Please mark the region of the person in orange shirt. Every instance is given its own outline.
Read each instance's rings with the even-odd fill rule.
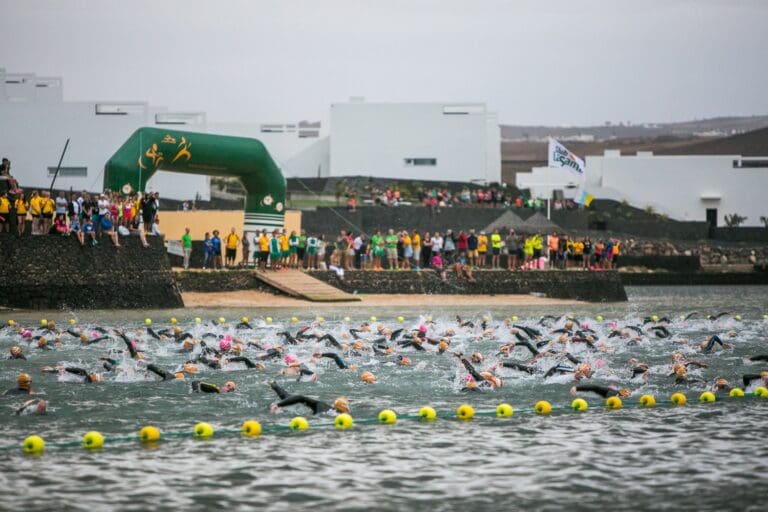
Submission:
[[[548,237],[548,248],[549,268],[555,268],[557,263],[557,258],[559,242],[559,238],[556,232]]]

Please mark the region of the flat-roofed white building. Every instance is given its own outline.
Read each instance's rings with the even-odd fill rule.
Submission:
[[[484,103],[371,103],[359,100],[331,105],[330,122],[330,163],[329,176],[342,176],[355,175],[420,180],[500,182],[501,178],[500,131],[496,114],[487,110]]]
[[[530,189],[532,195],[543,198],[550,197],[553,191],[562,190],[565,197],[574,198],[584,190],[596,198],[623,201],[640,208],[651,207],[657,212],[682,221],[707,221],[714,225],[725,225],[725,215],[736,214],[747,217],[744,226],[763,226],[760,216],[768,216],[768,202],[765,195],[768,190],[768,157],[743,157],[739,155],[654,155],[650,152],[640,152],[631,156],[622,156],[618,150],[606,150],[602,156],[587,156],[583,181],[566,169],[545,167],[533,168],[531,173],[517,173],[516,184],[520,189]]]

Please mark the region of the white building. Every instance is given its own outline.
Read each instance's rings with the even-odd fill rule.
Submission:
[[[500,131],[496,114],[487,110],[485,105],[480,103],[462,104],[428,103],[369,103],[362,101],[332,104],[331,109],[330,163],[329,176],[356,175],[421,180],[500,182],[501,178]]]
[[[322,122],[274,123],[230,123],[208,122],[205,112],[172,112],[140,102],[69,102],[62,99],[62,78],[8,73],[0,68],[0,155],[11,159],[13,173],[25,188],[48,188],[66,140],[71,140],[54,187],[63,189],[99,191],[102,187],[104,164],[135,130],[143,126],[166,126],[189,131],[256,138],[263,142],[286,177],[323,177],[357,175],[418,180],[499,182],[501,178],[500,132],[496,114],[486,110],[485,104],[403,103],[368,103],[358,99],[331,105],[329,131]],[[146,186],[172,199],[210,199],[210,179],[206,176],[197,176],[159,171]]]
[[[721,226],[725,225],[724,215],[735,213],[747,217],[744,226],[761,226],[760,216],[768,216],[768,202],[765,195],[768,190],[768,157],[744,157],[737,155],[711,155],[655,156],[650,152],[640,152],[633,156],[622,156],[617,150],[608,150],[601,156],[587,156],[584,181],[578,180],[569,170],[550,168],[533,168],[531,173],[517,173],[517,187],[531,189],[531,194],[538,197],[550,197],[552,191],[562,190],[565,197],[574,198],[584,190],[598,199],[626,200],[632,206],[643,208],[650,206],[657,212],[682,221],[709,221]]]
[[[174,113],[139,102],[64,102],[62,94],[62,79],[58,77],[39,77],[29,73],[13,75],[0,68],[0,155],[12,160],[12,173],[26,189],[49,188],[67,138],[70,142],[55,184],[56,188],[63,189],[100,191],[103,185],[103,172],[105,163],[136,129],[145,126],[166,126],[178,128],[182,125],[191,131],[204,131],[206,119],[205,113]],[[162,196],[181,200],[199,198],[207,201],[210,196],[209,178],[205,176],[182,175],[159,171],[148,183],[148,189],[159,191]]]

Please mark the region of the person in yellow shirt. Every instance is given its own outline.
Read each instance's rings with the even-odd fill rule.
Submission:
[[[478,255],[478,267],[487,266],[488,239],[485,231],[481,231],[480,235],[478,237],[478,249],[477,247]]]
[[[500,258],[502,242],[502,238],[500,234],[498,229],[495,229],[490,238],[492,251],[492,269],[500,269]]]
[[[47,191],[43,191],[42,195],[41,204],[42,215],[41,232],[43,234],[47,234],[51,227],[53,219],[53,215],[55,206],[54,200],[50,197],[50,193]]]
[[[10,201],[7,196],[7,193],[3,193],[0,197],[0,232],[10,232],[10,215],[11,205]]]
[[[227,236],[225,241],[226,245],[225,262],[225,267],[234,267],[237,251],[239,245],[240,237],[236,234],[236,230],[233,226],[230,233]]]
[[[290,252],[290,247],[289,238],[284,228],[279,235],[279,246],[281,253],[281,263],[282,267],[287,269],[289,260]]]
[[[412,239],[407,230],[402,230],[401,237],[403,249],[403,259],[401,269],[410,270],[411,266],[411,259],[413,256],[413,250]]]
[[[32,192],[30,197],[29,204],[30,213],[32,217],[32,234],[39,234],[40,230],[40,227],[42,211],[41,198],[36,190]]]
[[[415,269],[419,269],[421,260],[421,252],[422,248],[421,243],[421,237],[417,230],[413,230],[411,238],[411,243],[413,251],[413,265]]]
[[[580,267],[582,266],[584,249],[585,245],[581,239],[573,243],[573,259],[575,266]]]
[[[259,256],[259,267],[262,271],[266,271],[266,268],[269,256],[269,238],[266,230],[263,230],[258,238]]]
[[[24,193],[21,192],[15,201],[14,207],[16,211],[18,236],[23,236],[26,226],[26,219],[29,206]]]

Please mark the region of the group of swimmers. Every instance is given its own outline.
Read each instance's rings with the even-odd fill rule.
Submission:
[[[259,371],[276,398],[269,408],[275,414],[286,408],[302,407],[314,414],[351,412],[350,400],[344,396],[324,399],[291,392],[285,380],[314,382],[327,371],[341,371],[362,386],[376,385],[378,379],[371,369],[387,364],[419,372],[429,364],[429,356],[449,358],[455,363],[434,363],[439,367],[452,367],[445,377],[454,381],[456,393],[514,393],[505,383],[520,378],[532,378],[545,382],[568,383],[571,395],[629,396],[654,383],[725,393],[740,385],[746,390],[760,385],[768,386],[768,353],[743,356],[743,364],[753,368],[738,375],[716,374],[710,382],[703,375],[710,372],[723,352],[728,358],[740,341],[740,317],[727,313],[708,316],[692,313],[676,321],[654,316],[635,322],[621,324],[615,321],[583,320],[565,315],[520,321],[515,317],[493,322],[488,316],[437,323],[427,316],[412,325],[369,322],[353,324],[348,320],[329,328],[322,319],[291,329],[263,322],[253,326],[246,317],[235,325],[216,321],[202,322],[186,331],[176,324],[156,330],[149,326],[123,330],[98,326],[58,328],[53,322],[34,328],[11,324],[0,328],[0,342],[11,342],[5,359],[20,362],[24,369],[3,396],[23,400],[13,407],[16,415],[45,414],[50,410],[47,401],[33,389],[32,373],[55,374],[60,382],[77,381],[93,385],[116,379],[119,374],[133,372],[139,380],[161,382],[188,380],[191,392],[215,395],[239,392],[235,379],[215,377],[231,370]],[[34,366],[39,351],[54,351],[72,345],[105,347],[103,353],[88,365],[63,364]],[[653,355],[666,354],[669,360],[655,365],[632,356],[623,363],[608,363],[613,353],[653,346]],[[698,319],[705,321],[709,332],[694,340],[685,336],[687,326]],[[175,363],[163,366],[155,355],[159,346],[176,354]],[[200,378],[204,372],[211,380]]]

